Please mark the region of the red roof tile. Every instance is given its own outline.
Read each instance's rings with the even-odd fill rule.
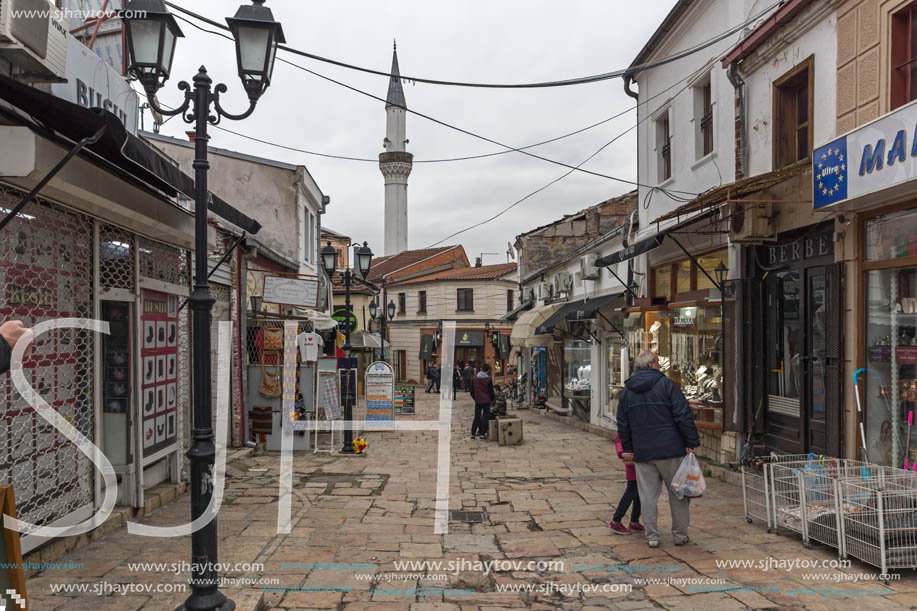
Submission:
[[[515,271],[517,266],[515,262],[514,263],[500,264],[475,267],[468,267],[445,270],[431,274],[410,279],[403,282],[397,282],[394,284],[408,284],[435,281],[476,280],[491,280],[499,278]]]
[[[383,276],[386,276],[412,265],[416,264],[437,255],[455,249],[461,249],[461,246],[446,246],[434,248],[413,250],[406,251],[392,255],[378,257],[373,259],[368,279],[370,283],[376,284],[381,282]]]

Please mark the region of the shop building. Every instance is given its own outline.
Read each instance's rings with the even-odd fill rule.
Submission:
[[[190,293],[194,221],[189,205],[194,182],[167,158],[127,131],[115,115],[95,112],[0,75],[0,145],[8,153],[0,156],[0,177],[3,218],[80,140],[101,132],[102,136],[73,157],[3,229],[1,272],[6,293],[0,316],[22,320],[27,325],[62,317],[96,318],[109,322],[110,333],[104,336],[71,329],[54,331],[37,339],[34,353],[26,360],[27,379],[65,419],[104,451],[114,467],[119,483],[118,504],[143,507],[145,490],[163,481],[179,482],[185,465],[181,442],[190,427],[190,334],[188,309],[181,306]],[[102,482],[91,462],[27,406],[7,377],[0,384],[1,479],[14,483],[19,517],[40,525],[71,525],[92,515],[101,502]],[[210,206],[221,218],[254,234],[260,226],[214,195]],[[25,552],[44,542],[28,535],[21,541]]]

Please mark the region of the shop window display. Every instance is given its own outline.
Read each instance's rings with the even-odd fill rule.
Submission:
[[[910,464],[917,458],[917,443],[911,440],[909,457],[903,456],[906,443],[908,412],[917,411],[917,267],[868,271],[866,275],[867,291],[866,315],[867,369],[863,391],[867,407],[867,447],[872,461],[902,467],[905,457]]]
[[[624,338],[616,334],[607,337],[605,341],[606,357],[606,395],[604,403],[605,414],[612,419],[616,419],[618,401],[624,388],[624,383],[632,370],[632,365],[635,354],[628,348]]]
[[[591,397],[592,379],[591,350],[590,343],[578,340],[566,340],[564,347],[564,384],[565,392],[570,393],[575,398],[587,398]]]

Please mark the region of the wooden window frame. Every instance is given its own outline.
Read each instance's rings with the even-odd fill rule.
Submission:
[[[890,39],[889,110],[894,110],[916,99],[917,95],[912,96],[912,91],[917,94],[917,84],[912,82],[910,65],[917,60],[917,56],[911,56],[911,40],[917,33],[913,31],[912,25],[913,19],[912,14],[917,12],[917,2],[911,2],[895,11],[891,15],[889,35]]]
[[[698,279],[703,273],[698,265],[695,263],[696,259],[707,256],[720,251],[725,250],[728,257],[728,246],[724,244],[713,248],[709,249],[694,255],[694,260],[686,257],[651,267],[652,277],[651,276],[652,298],[663,297],[656,294],[656,273],[661,268],[668,268],[670,273],[669,302],[676,302],[681,300],[685,296],[698,291]],[[678,266],[685,261],[691,261],[690,288],[690,292],[676,292],[677,286],[677,276]]]
[[[507,289],[506,297],[507,299],[507,312],[511,311],[515,306],[515,293],[513,289]]]
[[[814,54],[810,56],[789,70],[773,82],[772,93],[772,169],[777,170],[793,164],[806,158],[811,158],[813,147],[814,125]],[[794,160],[790,161],[782,160],[780,153],[780,129],[782,125],[780,109],[780,100],[782,91],[804,71],[807,71],[807,119],[806,123],[808,152],[805,158],[798,159],[798,150]],[[797,121],[793,129],[794,150],[798,141],[797,134],[802,125]],[[798,104],[794,100],[794,108]]]
[[[709,77],[705,84],[701,86],[702,104],[702,115],[700,118],[700,129],[702,141],[702,157],[705,157],[714,151],[714,143],[713,136],[714,132],[713,117],[712,90],[712,83]]]
[[[672,176],[671,140],[670,109],[666,109],[666,111],[656,120],[661,124],[663,133],[663,143],[656,143],[659,148],[659,157],[663,170],[660,183],[670,180]]]
[[[425,314],[427,311],[427,291],[418,291],[418,314]]]
[[[474,288],[457,288],[456,291],[457,300],[456,309],[457,312],[474,312]],[[470,304],[465,304],[471,307],[462,308],[463,302],[462,295],[464,290],[467,295],[470,291]]]
[[[406,293],[402,292],[398,294],[398,314],[402,315],[406,314]]]

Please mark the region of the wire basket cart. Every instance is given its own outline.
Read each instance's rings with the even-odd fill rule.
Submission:
[[[845,548],[848,554],[866,563],[879,568],[884,576],[892,569],[917,568],[917,473],[894,468],[871,465],[853,467],[847,470],[837,479],[843,507]]]
[[[840,496],[837,486],[837,475],[843,465],[836,459],[811,453],[800,459],[798,455],[769,465],[770,472],[768,480],[771,487],[771,521],[775,531],[779,527],[801,534],[805,548],[810,548],[812,539],[837,549],[840,556],[845,557],[843,530],[840,503]]]
[[[771,465],[789,462],[805,461],[808,455],[772,455],[753,457],[741,466],[744,514],[747,522],[752,523],[755,519],[766,523],[768,532],[774,532],[774,522],[772,518],[772,500],[773,494]]]

